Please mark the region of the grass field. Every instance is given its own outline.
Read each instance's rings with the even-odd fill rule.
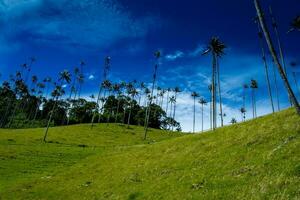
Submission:
[[[143,127],[134,127],[127,129],[119,125],[98,125],[92,131],[88,125],[51,128],[49,135],[49,144],[42,143],[43,129],[9,130],[0,130],[0,199],[167,199],[295,199],[300,199],[300,117],[295,114],[294,110],[287,110],[282,112],[220,129],[202,134],[186,135],[157,130],[151,130],[148,141],[142,141]]]

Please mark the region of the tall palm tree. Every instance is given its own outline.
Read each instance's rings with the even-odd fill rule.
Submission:
[[[59,79],[60,85],[56,86],[53,92],[52,91],[52,95],[54,102],[52,109],[50,113],[50,116],[48,120],[47,126],[45,130],[43,141],[46,142],[47,137],[50,124],[52,120],[53,114],[56,107],[58,101],[61,96],[65,93],[62,87],[64,83],[65,83],[69,84],[71,81],[71,74],[66,70],[65,70],[59,74]]]
[[[156,63],[154,69],[152,84],[151,94],[148,107],[147,106],[147,111],[146,113],[147,117],[145,123],[146,124],[145,129],[144,136],[144,140],[146,140],[147,136],[149,121],[151,109],[153,94],[156,81],[157,77],[156,78],[157,74],[157,70],[159,66],[160,63],[159,62],[161,56],[161,52],[160,51],[156,51],[154,54],[154,55],[156,59]]]
[[[237,120],[234,118],[232,118],[230,122],[232,125],[237,123]]]
[[[294,31],[298,30],[299,32],[300,30],[300,16],[296,16],[298,17],[295,17],[291,23],[291,27],[289,31],[288,32],[288,33]]]
[[[241,114],[242,118],[243,123],[245,120],[245,116],[246,110],[243,106],[241,109],[240,107],[240,109]]]
[[[174,106],[173,117],[171,117],[175,120],[176,106],[177,100],[177,96],[179,92],[180,94],[181,90],[179,87],[175,87],[174,90],[174,92],[175,102],[173,102]],[[172,131],[173,129],[175,127],[172,127]]]
[[[213,129],[214,131],[217,127],[217,118],[216,99],[216,82],[217,77],[216,77],[219,70],[218,69],[218,58],[219,58],[224,54],[224,50],[226,47],[224,43],[220,41],[217,37],[213,37],[210,41],[208,45],[206,50],[201,54],[203,55],[207,55],[205,54],[211,53],[212,55],[212,111],[213,117],[212,115],[213,121]]]
[[[250,86],[252,90],[252,102],[253,114],[253,118],[256,118],[257,117],[256,108],[256,99],[255,90],[259,88],[258,87],[257,81],[252,79],[251,81],[251,85]]]
[[[127,128],[129,128],[131,116],[133,104],[135,96],[138,94],[137,90],[134,88],[133,87],[130,91],[131,98],[130,103],[129,116],[128,114]]]
[[[104,64],[103,77],[103,81],[105,81],[107,79],[108,73],[110,69],[110,65],[111,59],[108,55],[106,58],[105,56]],[[101,83],[100,85],[98,94],[96,104],[98,108],[99,106],[101,95],[103,88],[103,84]],[[91,123],[91,128],[93,128],[95,117],[97,113],[98,109],[94,109],[96,110],[94,111]]]
[[[295,108],[297,113],[300,115],[300,107],[292,89],[287,78],[283,68],[277,56],[270,34],[268,30],[264,16],[260,5],[259,0],[254,0],[255,7],[256,9],[260,24],[262,29],[271,54],[278,69],[281,77],[284,83],[287,90],[289,96]]]
[[[172,110],[174,112],[175,109],[172,109],[173,105],[175,105],[176,101],[176,100],[175,96],[171,96],[169,100],[170,104],[170,118],[172,118]],[[169,128],[170,130],[170,127]]]
[[[191,95],[194,101],[193,110],[193,133],[195,133],[195,119],[196,105],[196,98],[200,97],[199,96],[199,94],[195,92],[191,92],[193,93]]]
[[[85,65],[86,65],[84,61],[81,61],[80,64],[80,72],[78,78],[79,87],[78,92],[78,97],[80,100],[81,94],[82,86],[84,82],[84,74],[83,69]]]
[[[277,103],[277,107],[278,111],[280,111],[280,107],[279,92],[277,78],[276,70],[275,67],[276,67],[273,59],[273,72],[274,82],[276,95]]]
[[[108,99],[112,86],[112,84],[109,80],[105,80],[102,84],[103,90],[104,90],[103,95],[101,99],[100,116],[99,114],[98,123],[102,122],[101,121],[101,115],[103,112],[104,107],[107,99]],[[106,93],[108,92],[108,97],[106,97]]]
[[[167,100],[166,105],[166,110],[165,110],[168,115],[169,100],[169,96],[171,89],[172,88],[168,88],[167,91],[167,98],[166,96]]]
[[[33,121],[35,121],[37,116],[37,114],[39,110],[39,108],[42,102],[44,89],[45,89],[45,84],[43,83],[38,83],[37,86],[39,89],[39,94],[37,103],[35,113],[33,119]]]
[[[299,88],[296,76],[296,71],[292,71],[292,73],[295,85],[298,91],[299,96],[300,98],[300,88]],[[295,62],[291,62],[290,64],[292,68],[295,68],[297,65],[297,63]]]
[[[263,34],[258,23],[257,22],[258,28],[258,34],[260,46],[261,46],[262,56],[263,64],[264,62],[265,73],[267,84],[269,96],[271,103],[272,110],[273,114],[275,112],[274,107],[272,92],[270,82],[268,69],[268,65],[267,63],[265,50],[263,44]]]
[[[274,30],[276,39],[277,39],[277,43],[279,51],[280,59],[281,59],[281,63],[283,67],[285,73],[288,78],[287,74],[287,70],[284,56],[282,45],[280,38],[280,36],[278,30],[278,25],[273,14],[273,12],[271,6],[269,6],[269,9],[270,15],[272,19],[272,26]]]
[[[203,132],[203,126],[204,124],[203,125],[204,119],[204,115],[203,117],[204,111],[204,105],[208,104],[207,103],[207,102],[204,98],[200,98],[200,100],[198,101],[201,105],[201,122],[202,134]]]
[[[210,93],[210,116],[209,114],[210,120],[210,128],[212,131],[212,123],[213,125],[212,120],[213,122],[212,117],[212,85],[211,83],[208,87],[208,89]]]
[[[223,116],[222,101],[221,87],[220,78],[220,69],[218,60],[216,60],[217,70],[217,80],[218,92],[217,92],[219,96],[219,100],[220,114],[221,123],[221,127],[223,127],[224,124],[223,119],[224,114]]]

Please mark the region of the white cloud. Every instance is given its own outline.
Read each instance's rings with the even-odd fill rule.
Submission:
[[[175,53],[166,55],[165,58],[165,59],[169,61],[173,61],[184,56],[184,53],[181,51],[176,51]]]
[[[90,74],[92,75],[89,75],[88,79],[90,80],[94,80],[95,79],[94,75]]]
[[[156,17],[152,16],[147,16],[136,19],[122,6],[116,0],[75,0],[71,1],[63,0],[29,0],[25,1],[13,0],[2,0],[0,3],[0,26],[2,31],[2,36],[5,40],[16,41],[16,37],[23,35],[29,36],[24,39],[39,43],[47,43],[47,45],[56,45],[58,42],[66,47],[83,46],[94,47],[98,49],[113,44],[119,40],[129,38],[136,38],[143,37],[155,22],[155,27],[158,27],[156,23]]]

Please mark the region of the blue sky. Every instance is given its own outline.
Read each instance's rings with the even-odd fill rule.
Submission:
[[[181,87],[183,91],[179,96],[178,103],[177,120],[182,124],[184,131],[191,131],[191,124],[192,100],[189,93],[196,91],[208,99],[207,86],[210,80],[211,66],[211,57],[199,55],[211,36],[218,36],[227,46],[226,53],[220,61],[221,83],[223,90],[225,112],[228,116],[226,122],[230,121],[231,117],[241,118],[238,110],[241,106],[241,86],[252,78],[257,79],[260,87],[258,91],[258,115],[270,113],[270,106],[267,96],[266,84],[263,65],[261,59],[256,26],[252,21],[255,11],[252,1],[218,0],[205,1],[187,0],[183,1],[171,0],[77,0],[0,0],[0,70],[2,75],[1,80],[5,79],[12,73],[19,69],[20,64],[27,62],[29,57],[34,56],[38,59],[31,72],[42,78],[49,76],[55,77],[59,71],[66,69],[72,70],[82,59],[87,63],[84,72],[87,79],[83,88],[83,95],[88,96],[97,91],[102,71],[104,56],[109,55],[112,59],[112,65],[110,77],[113,81],[123,80],[130,81],[134,79],[150,83],[153,69],[153,52],[158,49],[162,51],[163,56],[158,75],[158,85],[162,87]],[[299,51],[300,38],[297,32],[286,35],[291,19],[300,14],[298,0],[277,1],[267,0],[262,2],[266,11],[268,5],[272,5],[273,11],[277,19],[287,62],[295,61],[300,62]],[[279,81],[281,107],[288,107],[287,97],[281,81]],[[200,129],[200,116],[198,108],[196,129]],[[250,98],[248,98],[248,110],[250,111]],[[208,129],[208,119],[204,125]],[[206,108],[205,115],[209,115]],[[248,112],[249,118],[252,113]]]

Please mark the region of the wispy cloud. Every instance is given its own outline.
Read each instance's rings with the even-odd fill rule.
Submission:
[[[184,53],[181,51],[176,51],[175,53],[171,54],[167,54],[165,57],[165,59],[169,61],[173,61],[184,56]]]
[[[65,0],[50,0],[46,1],[42,0],[14,1],[16,0],[2,0],[0,3],[0,26],[3,31],[0,41],[5,40],[16,41],[22,36],[22,42],[36,42],[40,44],[45,43],[48,45],[57,45],[58,43],[66,47],[83,46],[98,48],[110,45],[122,39],[143,37],[157,20],[155,16],[147,16],[137,19],[133,18],[130,13],[126,10],[115,0],[75,0],[71,1]]]

